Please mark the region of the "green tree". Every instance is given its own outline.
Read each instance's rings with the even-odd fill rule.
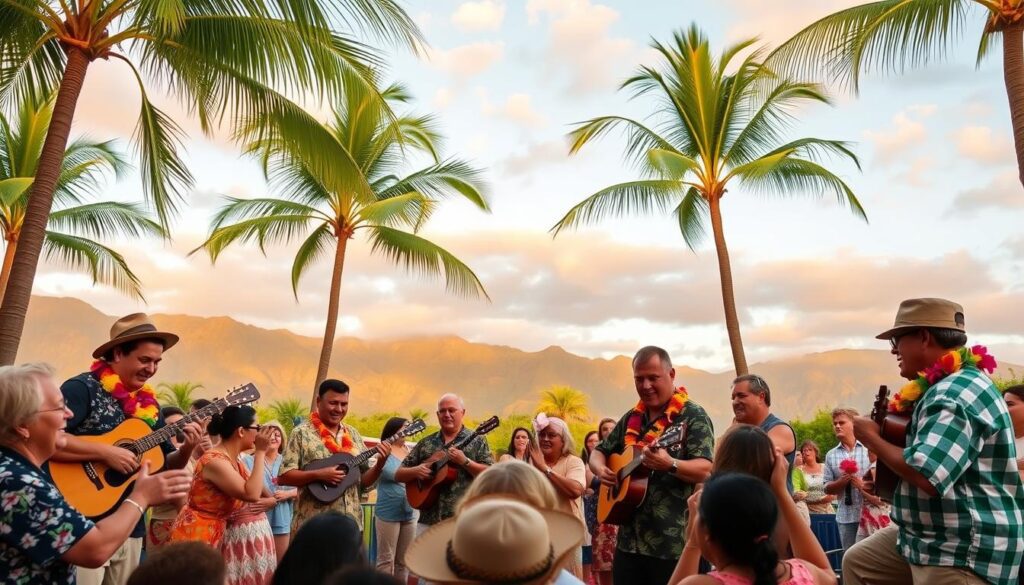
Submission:
[[[581,123],[570,135],[572,155],[593,140],[620,128],[626,135],[625,156],[640,169],[643,178],[606,187],[576,205],[553,227],[554,233],[628,214],[668,213],[677,224],[687,245],[692,251],[704,240],[709,220],[717,255],[726,325],[736,374],[749,373],[741,337],[730,261],[725,239],[721,201],[731,187],[786,198],[802,193],[817,197],[830,193],[862,219],[866,219],[862,206],[845,182],[817,161],[827,156],[836,156],[860,164],[845,142],[808,137],[784,143],[783,134],[794,119],[794,109],[806,103],[831,103],[819,86],[777,75],[759,62],[762,52],[754,51],[740,61],[739,55],[756,42],[752,39],[728,47],[717,59],[712,56],[708,39],[694,24],[688,31],[675,34],[673,44],[652,43],[661,58],[660,68],[642,66],[636,75],[622,83],[635,97],[653,95],[660,100],[653,116],[659,123],[655,130],[638,121],[623,116],[604,116]]]
[[[798,448],[804,440],[812,440],[817,444],[820,450],[822,462],[826,453],[838,444],[834,431],[832,421],[831,410],[817,410],[813,418],[807,421],[803,421],[799,419],[793,419],[790,423],[796,435]]]
[[[424,421],[424,422],[428,422],[428,418],[430,414],[426,409],[418,408],[413,408],[409,410],[409,420],[413,420],[420,419]]]
[[[531,434],[533,433],[532,420],[531,416],[524,414],[511,414],[506,416],[501,417],[501,423],[498,428],[487,435],[487,440],[496,461],[503,454],[507,452],[509,443],[514,429],[518,427],[522,427],[530,430]]]
[[[854,6],[827,16],[809,25],[773,52],[768,63],[777,69],[807,74],[819,74],[857,90],[861,76],[871,71],[900,73],[948,57],[954,44],[970,26],[980,32],[977,65],[981,64],[995,42],[1001,42],[1004,82],[1009,104],[1020,181],[1024,184],[1024,33],[1024,3],[1019,0],[883,0]]]
[[[577,422],[586,422],[590,420],[589,401],[589,396],[581,391],[568,386],[555,385],[542,391],[540,401],[535,411],[536,413],[540,412],[563,419],[568,423]]]
[[[295,425],[295,420],[303,418],[309,415],[310,410],[304,407],[302,401],[296,398],[287,398],[289,399],[275,400],[268,405],[267,410],[273,420],[278,421],[284,428],[286,434],[290,434]]]
[[[1008,376],[1003,376],[993,377],[993,381],[998,389],[1002,391],[1009,387],[1017,385],[1024,384],[1024,376],[1018,375],[1013,368],[1008,368]]]
[[[161,383],[157,385],[158,393],[158,398],[163,406],[175,406],[187,413],[194,401],[193,394],[196,390],[203,389],[203,385],[187,381],[174,383]]]
[[[196,114],[206,132],[226,120],[266,117],[286,118],[296,125],[311,123],[309,117],[283,97],[281,91],[322,97],[342,93],[342,72],[366,73],[377,58],[362,44],[332,30],[331,21],[342,21],[408,47],[421,40],[418,29],[394,0],[269,0],[265,2],[218,0],[75,0],[3,0],[0,4],[0,102],[33,101],[56,92],[53,119],[46,134],[0,314],[0,364],[12,364],[16,356],[47,225],[79,96],[91,63],[98,58],[126,63],[140,84],[141,110],[136,134],[144,194],[157,213],[163,228],[194,181],[179,153],[182,129],[148,99],[144,78],[166,87]]]
[[[261,248],[271,242],[288,242],[302,238],[291,269],[291,285],[297,298],[299,281],[313,263],[327,256],[334,256],[323,342],[313,392],[326,377],[332,353],[340,304],[341,280],[350,241],[365,232],[371,251],[410,271],[430,276],[443,275],[449,291],[466,296],[487,296],[482,285],[471,269],[449,252],[416,233],[437,208],[440,200],[459,195],[483,210],[488,210],[479,171],[457,159],[442,160],[437,153],[439,138],[431,116],[390,116],[386,104],[402,104],[410,98],[403,87],[394,84],[379,91],[352,83],[343,100],[336,105],[332,123],[297,129],[287,124],[255,122],[243,131],[250,140],[246,151],[262,159],[267,180],[281,192],[283,198],[229,199],[214,218],[209,238],[201,245],[214,263],[222,251],[235,242],[257,242]],[[415,151],[429,155],[433,164],[402,175],[403,162]]]
[[[50,215],[42,247],[47,257],[88,273],[94,282],[109,285],[134,298],[142,299],[141,284],[120,253],[91,238],[108,238],[120,235],[135,237],[150,235],[164,237],[165,231],[136,204],[113,202],[85,203],[85,198],[100,191],[104,174],[111,173],[119,177],[130,167],[111,141],[99,142],[80,138],[70,143],[64,153],[54,194],[55,210]],[[52,118],[54,101],[52,96],[38,102],[26,101],[21,103],[15,118],[9,119],[0,111],[0,233],[6,245],[0,270],[0,300],[6,289],[15,255],[21,239],[31,186],[38,167],[44,139]]]

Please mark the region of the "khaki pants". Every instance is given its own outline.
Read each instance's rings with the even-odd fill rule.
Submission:
[[[110,560],[101,567],[96,569],[77,567],[77,585],[125,585],[131,573],[139,566],[142,549],[143,538],[138,538],[128,538],[124,544],[115,551]]]
[[[856,544],[845,553],[842,565],[843,582],[848,585],[900,585],[912,583],[916,585],[986,585],[987,582],[968,569],[953,567],[926,566],[911,564],[900,554],[897,548],[898,526],[890,525]]]
[[[408,574],[404,560],[406,550],[416,534],[417,520],[412,520],[404,522],[391,522],[375,519],[377,542],[377,548],[376,567],[378,571],[394,576],[404,583]]]

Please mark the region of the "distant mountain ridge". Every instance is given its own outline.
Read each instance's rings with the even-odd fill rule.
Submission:
[[[464,398],[471,416],[532,412],[541,390],[555,384],[569,385],[590,394],[593,415],[618,417],[636,402],[629,358],[595,359],[574,355],[555,345],[534,353],[506,346],[472,343],[454,335],[393,340],[365,340],[347,337],[336,340],[330,376],[345,380],[353,387],[352,412],[361,414],[383,411],[408,412],[412,407],[433,410],[437,397],[446,392],[456,392]],[[181,335],[181,343],[168,352],[153,383],[187,381],[204,384],[199,396],[220,395],[231,386],[250,381],[255,383],[267,401],[293,396],[308,401],[315,376],[321,340],[282,330],[269,330],[242,323],[230,318],[153,314],[157,326]],[[901,385],[894,359],[886,350],[835,350],[753,364],[750,370],[764,377],[772,387],[773,411],[786,418],[809,417],[818,409],[842,404],[868,411],[879,384]],[[18,358],[19,362],[40,360],[52,363],[63,378],[87,370],[92,349],[107,339],[114,318],[77,299],[33,296]],[[731,419],[730,394],[731,372],[713,373],[676,364],[677,382],[686,386],[694,400],[704,406],[720,429]]]

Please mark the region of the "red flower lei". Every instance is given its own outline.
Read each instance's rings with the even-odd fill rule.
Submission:
[[[646,433],[641,437],[643,418],[647,408],[642,401],[638,402],[628,419],[625,433],[624,442],[626,446],[645,446],[653,443],[672,422],[681,411],[688,399],[688,393],[684,387],[679,387],[670,399],[666,410],[650,427]]]
[[[335,438],[333,433],[324,425],[319,416],[318,412],[314,411],[310,415],[309,419],[312,426],[318,433],[325,447],[333,454],[344,452],[355,454],[355,446],[343,424],[341,426],[342,434],[342,438],[340,446]]]
[[[125,416],[131,418],[136,418],[145,422],[152,428],[156,425],[158,418],[158,404],[155,393],[151,387],[147,384],[135,392],[128,391],[121,380],[108,363],[102,360],[96,360],[90,367],[91,373],[96,376],[104,390],[117,400]]]

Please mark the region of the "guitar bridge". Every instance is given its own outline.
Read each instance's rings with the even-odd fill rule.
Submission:
[[[84,471],[87,477],[95,487],[97,491],[103,490],[103,485],[94,467],[91,462],[84,462],[82,465]]]

